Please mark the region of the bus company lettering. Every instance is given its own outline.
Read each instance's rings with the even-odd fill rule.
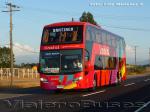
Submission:
[[[110,55],[109,48],[107,47],[101,47],[100,50],[100,55],[110,56],[108,55]]]
[[[76,48],[82,48],[83,46],[84,45],[73,44],[71,45],[63,45],[62,44],[61,49],[64,49],[69,48],[67,49]]]
[[[60,48],[59,45],[53,45],[49,46],[46,46],[45,45],[44,50],[46,50],[59,49]]]
[[[66,28],[55,28],[54,27],[53,32],[60,32],[73,31],[74,30],[73,27],[70,27]]]

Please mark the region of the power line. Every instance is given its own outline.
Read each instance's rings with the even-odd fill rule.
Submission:
[[[113,17],[115,21],[116,19],[114,18],[122,17],[122,19],[121,20],[127,17],[128,19],[128,17],[134,19],[135,17],[135,19],[139,18],[150,19],[150,17],[144,17],[132,16],[128,16],[114,15],[99,15],[97,16],[93,16],[96,17],[103,17],[101,18],[106,17],[107,19],[110,18],[108,19],[112,18],[113,20]],[[66,14],[66,12],[68,16],[69,14],[69,13],[68,11],[63,11],[64,12],[62,13],[61,13],[62,11],[57,11],[47,9],[35,8],[28,7],[27,9],[31,9],[31,11],[39,11],[43,13],[49,13],[49,12],[57,14],[60,13],[62,14],[64,13]],[[138,28],[133,28],[118,26],[106,25],[102,25],[104,26],[112,28],[123,29],[127,30],[138,31],[149,32],[150,30],[150,29]],[[76,12],[75,11],[76,14],[80,14],[82,13]],[[75,13],[71,13],[70,12],[71,16],[73,14]],[[51,18],[55,18],[57,17],[53,17]],[[61,18],[62,20],[62,17]],[[65,18],[64,19],[65,21]]]
[[[125,19],[129,20],[130,19],[131,20],[140,19],[140,22],[142,18],[143,19],[147,20],[145,19],[149,20],[150,18],[150,17],[146,16],[145,17],[143,16],[129,16],[115,15],[103,15],[95,14],[97,15],[93,17],[103,17],[115,19],[117,18],[120,19],[124,19],[125,21]]]
[[[137,20],[141,21],[141,19],[144,19],[144,21],[147,20],[149,21],[150,17],[146,16],[145,17],[143,16],[130,16],[116,15],[107,15],[95,13],[93,14],[97,15],[93,17],[98,17],[100,19],[104,19],[102,18],[116,20],[118,21],[119,20],[125,21],[123,20],[128,21],[139,21]],[[48,13],[49,15],[50,11],[52,15],[52,13],[57,15],[59,15],[57,14],[62,15],[69,16],[70,14],[70,18],[71,17],[75,15],[81,15],[82,13],[83,12],[71,11],[73,12],[68,11],[64,11],[63,9],[63,11],[61,10],[57,11],[59,10],[46,9],[40,8],[26,7],[22,6],[22,8],[29,10],[30,10],[31,13],[31,11],[38,12],[42,12],[42,15],[44,13]]]
[[[119,26],[107,25],[102,24],[102,26],[113,28],[122,29],[128,30],[139,31],[149,32],[150,30],[150,29],[137,28],[132,28]]]
[[[14,59],[13,52],[13,45],[12,32],[13,28],[12,21],[12,12],[19,11],[21,10],[15,10],[19,8],[19,6],[15,5],[10,2],[11,3],[6,3],[6,5],[8,8],[8,10],[6,11],[1,11],[4,12],[9,12],[10,16],[10,54],[11,66],[11,70],[10,68],[11,72],[11,80],[10,87],[14,86],[13,85],[13,71],[14,61],[13,57]]]
[[[72,11],[73,12],[66,11],[62,10],[64,11],[60,10],[62,11],[58,10],[60,11],[48,9],[39,8],[27,7],[22,6],[22,8],[32,11],[40,12],[45,13],[49,13],[49,12],[57,14],[59,13],[62,14],[66,14],[66,12],[68,16],[68,13],[73,14],[78,14],[76,15],[82,14],[82,12]],[[144,19],[148,19],[149,21],[150,17],[150,16],[132,16],[118,15],[107,15],[103,14],[93,13],[98,16],[93,16],[95,17],[101,17],[112,18],[117,19],[115,18],[128,19],[141,19],[139,20]]]

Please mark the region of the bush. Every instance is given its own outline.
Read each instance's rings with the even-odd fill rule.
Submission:
[[[136,73],[142,73],[146,71],[146,68],[143,66],[137,66],[134,68]]]
[[[128,68],[127,70],[128,74],[138,74],[146,72],[146,67],[144,66],[135,66],[131,68]]]

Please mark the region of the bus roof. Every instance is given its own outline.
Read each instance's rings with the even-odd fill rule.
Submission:
[[[78,25],[92,25],[92,26],[100,28],[100,26],[97,26],[92,24],[88,22],[81,22],[72,21],[68,22],[60,22],[47,25],[44,27],[48,27],[61,26],[66,26],[73,25],[71,26]]]

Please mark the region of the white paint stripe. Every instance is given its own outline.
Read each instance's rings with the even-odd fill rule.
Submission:
[[[148,102],[141,107],[139,108],[135,111],[133,112],[139,112],[150,104],[150,101]]]
[[[132,83],[124,85],[125,86],[135,85],[134,84],[136,83]]]
[[[143,80],[146,82],[150,80],[150,79],[145,79],[147,80]]]
[[[93,93],[82,95],[84,97],[96,94],[101,93],[107,91],[105,90],[101,90],[103,91],[98,91]]]

